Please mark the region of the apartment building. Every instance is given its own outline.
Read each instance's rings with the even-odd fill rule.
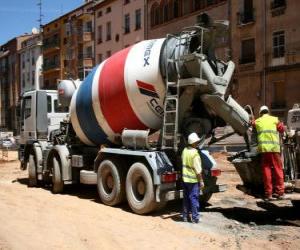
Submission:
[[[17,110],[19,106],[20,90],[20,64],[19,51],[21,48],[21,43],[32,36],[31,34],[24,34],[24,35],[16,37],[12,39],[6,43],[0,46],[0,127],[17,132],[19,127],[19,122],[17,114]]]
[[[144,10],[146,1],[142,0],[104,0],[106,1],[101,1],[94,6],[95,18],[95,49],[96,63],[98,64],[116,52],[122,49],[138,42],[144,40]]]
[[[232,29],[231,33],[232,47],[232,56],[237,66],[236,74],[232,86],[232,92],[241,104],[250,104],[254,107],[256,116],[260,105],[267,104],[271,109],[272,113],[284,119],[286,118],[287,112],[294,104],[300,102],[299,80],[300,78],[300,31],[298,27],[299,20],[299,16],[297,11],[300,7],[300,1],[284,0],[269,0],[265,1],[255,0],[245,0],[241,1],[232,1],[231,9],[232,17],[231,15]]]
[[[42,65],[43,61],[42,56],[42,40],[41,35],[38,31],[34,30],[32,37],[29,38],[21,43],[21,48],[19,52],[20,58],[20,95],[27,91],[36,89],[37,90],[43,87],[42,74]]]
[[[50,22],[43,26],[43,55],[44,59],[43,70],[44,88],[55,89],[59,79],[64,79],[69,78],[76,79],[78,78],[83,79],[94,65],[94,23],[93,6],[98,1],[86,1],[86,3],[81,6]]]

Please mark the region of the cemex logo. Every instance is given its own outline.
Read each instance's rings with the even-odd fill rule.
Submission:
[[[155,90],[154,86],[150,84],[142,82],[142,81],[137,80],[136,82],[137,82],[138,87],[141,94],[146,95],[150,97],[152,97],[159,98],[159,97],[156,91]]]

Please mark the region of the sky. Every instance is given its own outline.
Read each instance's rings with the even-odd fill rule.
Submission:
[[[33,27],[39,28],[39,22],[37,21],[39,18],[39,7],[37,4],[40,0],[0,0],[0,45],[4,44],[9,40],[19,35],[26,33],[31,33]],[[83,4],[84,0],[42,0],[42,24],[45,24],[51,21],[77,7]]]

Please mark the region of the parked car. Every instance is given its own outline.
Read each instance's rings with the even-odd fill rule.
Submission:
[[[3,139],[1,143],[2,145],[2,147],[7,148],[11,148],[14,144],[14,142],[9,138],[5,138],[7,139]]]

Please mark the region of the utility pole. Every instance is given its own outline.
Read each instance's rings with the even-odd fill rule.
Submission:
[[[37,20],[39,23],[40,32],[41,32],[42,26],[42,16],[43,18],[42,9],[42,0],[39,0],[37,4],[38,7],[39,5],[39,19]]]

